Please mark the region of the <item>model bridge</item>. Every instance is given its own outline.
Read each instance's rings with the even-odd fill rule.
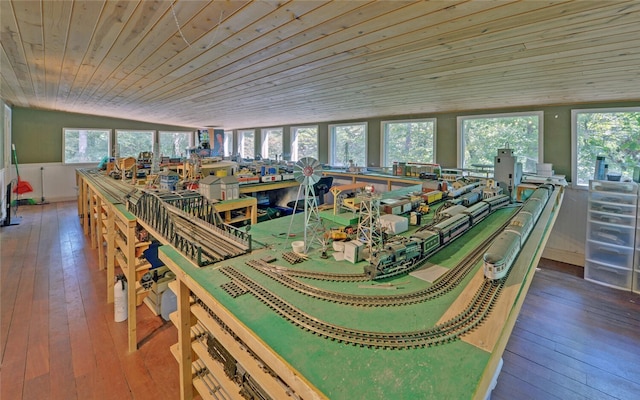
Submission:
[[[127,209],[152,230],[154,235],[160,235],[163,239],[200,266],[207,265],[251,252],[251,235],[223,222],[213,203],[198,193],[190,190],[170,192],[137,188],[118,180],[105,178],[103,174],[97,171],[85,171],[87,179],[110,195],[115,202],[126,205]]]

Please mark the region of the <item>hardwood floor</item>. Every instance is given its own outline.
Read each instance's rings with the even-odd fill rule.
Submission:
[[[178,399],[178,366],[168,347],[177,341],[176,328],[151,313],[145,305],[138,307],[138,352],[127,352],[126,323],[113,322],[113,306],[106,303],[106,273],[97,269],[97,252],[90,249],[88,238],[84,236],[77,215],[75,202],[20,207],[20,225],[1,228],[1,278],[0,373],[0,399]],[[492,399],[637,399],[640,395],[640,296],[590,283],[581,279],[581,269],[542,260],[540,264],[503,357],[504,365]]]
[[[531,399],[640,399],[640,295],[605,287],[582,279],[582,268],[566,266],[559,268],[557,263],[543,259],[540,263],[503,356],[504,364],[498,383],[492,394],[492,400]]]
[[[153,315],[145,305],[138,307],[138,352],[128,353],[126,322],[115,323],[113,319],[113,304],[106,304],[106,273],[97,269],[97,251],[90,250],[90,241],[83,233],[77,214],[76,202],[68,202],[20,207],[18,215],[22,217],[19,225],[1,228],[1,304],[0,351],[2,361],[0,398],[4,400],[23,399],[179,399],[178,364],[169,351],[169,346],[177,341],[177,332],[173,325]]]

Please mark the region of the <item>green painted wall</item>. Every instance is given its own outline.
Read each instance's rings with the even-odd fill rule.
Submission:
[[[13,111],[12,126],[12,141],[16,146],[20,164],[37,163],[47,163],[62,162],[62,136],[63,128],[137,129],[142,130],[170,130],[193,131],[195,128],[157,124],[121,119],[65,112],[39,110],[15,107]]]
[[[630,102],[596,103],[573,105],[466,111],[432,114],[418,114],[342,121],[310,123],[305,125],[319,125],[319,162],[328,163],[328,124],[368,121],[368,162],[370,167],[380,166],[381,121],[429,118],[437,118],[436,154],[437,162],[446,167],[455,167],[457,163],[457,117],[461,116],[529,111],[544,111],[544,162],[552,163],[557,174],[565,174],[568,180],[571,176],[571,109],[597,108],[635,107],[640,106],[640,101]],[[135,121],[71,113],[14,108],[12,134],[19,156],[20,163],[62,162],[62,128],[96,128],[174,130],[193,130],[194,128],[161,125]],[[256,135],[256,152],[260,153],[260,131],[263,127],[254,127]],[[289,134],[291,126],[284,127],[285,139],[285,148],[289,148]]]

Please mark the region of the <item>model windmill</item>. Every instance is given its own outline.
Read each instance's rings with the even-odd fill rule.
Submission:
[[[304,231],[305,255],[310,248],[312,243],[318,239],[318,234],[322,231],[321,227],[322,223],[318,209],[318,204],[313,185],[321,179],[320,168],[320,163],[315,159],[310,157],[306,157],[299,160],[294,167],[294,178],[300,185],[297,198],[299,199],[302,191],[304,190]],[[291,232],[291,227],[299,204],[296,200],[289,228],[289,235]]]

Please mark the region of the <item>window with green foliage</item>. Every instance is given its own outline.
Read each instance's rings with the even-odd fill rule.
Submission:
[[[193,132],[175,131],[159,131],[159,148],[160,156],[175,158],[185,157],[187,153],[186,150],[188,147],[193,146]]]
[[[424,119],[425,120],[390,121],[382,123],[382,130],[383,134],[381,140],[382,162],[381,166],[386,167],[391,167],[394,162],[410,162],[433,163],[435,159],[435,143],[434,136],[436,119]]]
[[[297,161],[305,157],[309,157],[319,160],[318,139],[318,126],[305,126],[303,127],[291,127],[291,161]]]
[[[352,123],[354,124],[329,125],[329,161],[332,166],[341,167],[348,167],[351,161],[356,166],[363,167],[367,166],[367,123]]]
[[[282,159],[283,147],[283,128],[267,128],[261,130],[262,136],[262,149],[261,154],[263,159],[278,160]]]
[[[239,149],[240,157],[247,159],[253,159],[255,156],[254,138],[255,134],[255,130],[238,130]]]
[[[90,163],[99,163],[103,158],[111,155],[110,150],[110,143],[111,129],[93,129],[63,128],[63,146],[64,150],[63,159],[63,163],[69,164]]]
[[[472,169],[478,166],[493,165],[498,148],[511,148],[518,161],[522,163],[524,172],[535,172],[537,163],[542,162],[543,112],[529,112],[528,113],[483,115],[458,117],[458,141],[459,145],[458,166],[465,169]]]
[[[590,179],[594,178],[596,160],[597,156],[604,156],[609,172],[619,172],[623,178],[631,178],[635,167],[640,167],[640,107],[633,108],[582,110],[572,110],[572,138],[573,142],[572,173],[572,181],[576,186],[588,185]]]
[[[132,157],[137,158],[141,152],[153,152],[154,131],[116,130],[116,156],[123,158],[126,157]]]

